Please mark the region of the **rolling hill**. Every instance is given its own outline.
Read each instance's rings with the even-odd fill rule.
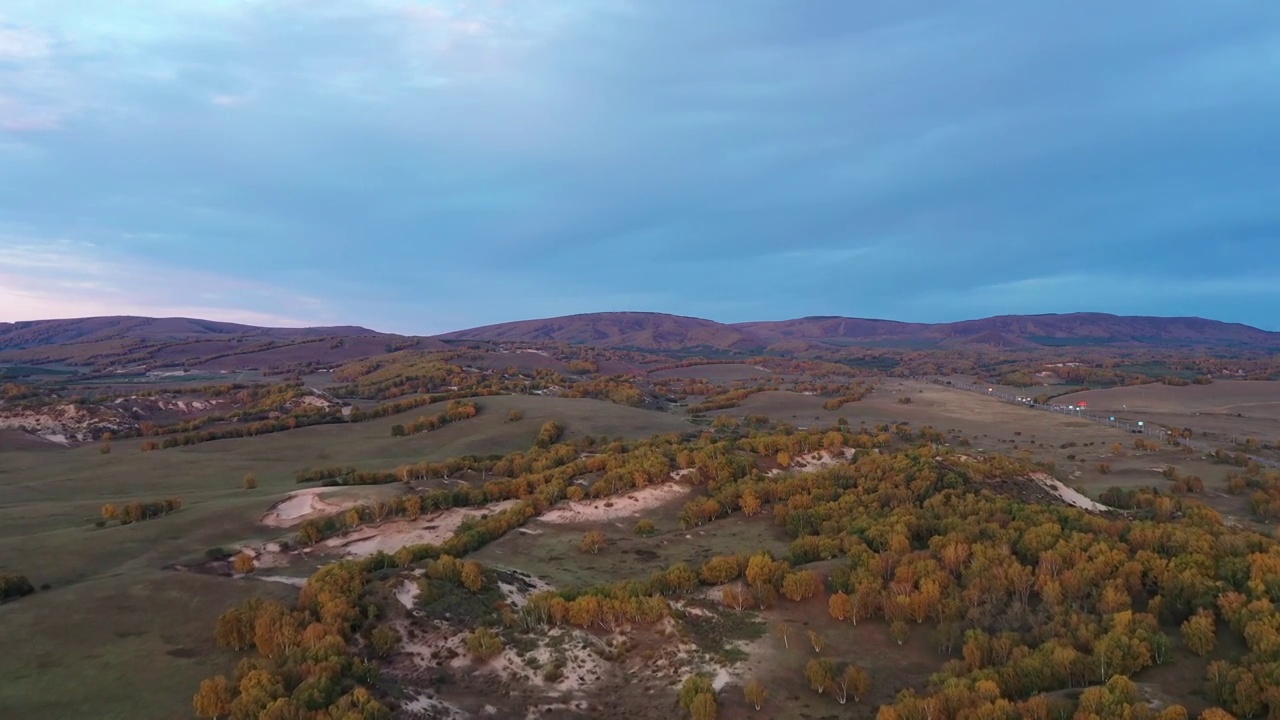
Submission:
[[[603,347],[660,350],[691,350],[704,348],[749,351],[760,349],[769,344],[765,339],[749,330],[709,320],[658,313],[636,312],[606,312],[575,315],[545,319],[509,322],[448,333],[437,337],[444,340],[475,340],[495,342],[559,342]]]
[[[353,326],[294,328],[273,328],[188,318],[155,318],[123,316],[0,323],[0,362],[23,364],[59,364],[105,368],[142,367],[183,367],[217,371],[278,368],[302,363],[331,364],[382,354],[393,348],[412,346],[421,349],[442,349],[446,344],[429,338],[410,338]]]
[[[809,317],[791,320],[723,324],[708,320],[655,313],[596,313],[497,324],[444,334],[439,338],[507,342],[533,342],[552,341],[608,347],[665,350],[711,348],[727,351],[752,352],[801,346],[889,346],[921,348],[971,346],[1026,348],[1067,346],[1194,347],[1249,349],[1280,348],[1280,334],[1244,325],[1197,318],[1121,316],[1097,313],[1002,316],[950,323],[931,324],[830,316]]]
[[[1027,350],[1049,347],[1173,348],[1228,350],[1280,350],[1280,334],[1240,324],[1188,317],[1143,317],[1090,313],[1001,316],[950,323],[931,324],[830,316],[728,324],[697,318],[649,312],[603,312],[495,324],[428,337],[412,337],[383,333],[357,326],[273,328],[185,318],[108,317],[0,323],[0,363],[64,363],[74,365],[140,363],[156,366],[181,365],[211,369],[265,368],[297,363],[331,363],[378,355],[395,348],[444,349],[461,341],[496,343],[557,343],[687,354],[771,352],[781,354],[846,347],[893,347],[918,349],[980,347]]]

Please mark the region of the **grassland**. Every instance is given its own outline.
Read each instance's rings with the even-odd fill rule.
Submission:
[[[0,454],[0,571],[21,573],[51,588],[0,608],[0,634],[7,650],[0,655],[0,716],[41,720],[45,718],[189,718],[191,692],[200,679],[230,666],[231,656],[214,648],[210,631],[218,613],[253,594],[286,595],[295,591],[284,585],[164,570],[169,564],[200,559],[206,549],[268,540],[288,533],[257,523],[268,506],[294,489],[293,472],[307,466],[350,464],[362,469],[386,469],[407,462],[472,454],[502,453],[529,447],[544,420],[564,423],[570,435],[643,437],[692,427],[683,418],[591,400],[528,396],[500,396],[479,399],[482,410],[477,417],[412,437],[392,438],[389,429],[406,416],[394,416],[366,423],[318,426],[288,432],[143,453],[138,440],[116,441],[110,454],[101,454],[96,445],[70,449],[13,449]],[[125,526],[94,527],[102,504],[180,496],[184,507],[173,515]],[[257,476],[257,490],[242,489],[245,473]],[[523,421],[506,422],[510,409],[524,412]]]

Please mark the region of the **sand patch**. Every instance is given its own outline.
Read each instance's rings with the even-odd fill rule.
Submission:
[[[262,524],[273,527],[289,527],[313,518],[335,514],[360,504],[362,500],[356,497],[346,498],[326,498],[321,495],[337,492],[339,488],[309,488],[290,492],[286,498],[272,505],[260,520]]]
[[[794,458],[787,469],[775,469],[766,474],[770,476],[778,475],[788,471],[795,470],[803,473],[814,472],[847,462],[853,458],[857,452],[855,448],[844,448],[838,452],[834,453],[827,450],[821,450],[800,455]]]
[[[395,594],[396,598],[406,609],[411,610],[415,607],[416,600],[421,591],[420,587],[416,581],[410,580],[404,580],[400,586],[396,589]]]
[[[554,524],[567,524],[600,522],[638,515],[643,512],[662,505],[689,492],[690,487],[673,483],[665,483],[660,485],[650,486],[618,496],[596,500],[564,503],[549,510],[538,518],[542,522]]]
[[[1115,509],[1095,501],[1045,473],[1033,473],[1030,477],[1051,493],[1070,505],[1090,512],[1103,512],[1116,510]]]
[[[341,551],[346,557],[353,558],[367,557],[378,552],[392,553],[406,546],[422,544],[441,544],[450,539],[465,520],[501,511],[518,504],[519,500],[513,499],[474,508],[453,508],[414,520],[399,520],[363,526],[334,537],[321,543],[321,547]]]
[[[275,582],[290,585],[301,588],[305,586],[307,582],[307,578],[301,578],[284,576],[270,575],[257,575],[256,577],[260,580],[271,582]]]

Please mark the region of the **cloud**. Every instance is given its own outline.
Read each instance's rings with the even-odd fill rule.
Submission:
[[[59,241],[19,244],[11,237],[0,240],[0,321],[122,314],[195,317],[273,326],[300,326],[319,323],[327,311],[326,303],[315,298],[296,296],[266,285],[184,269],[176,269],[137,258],[115,258],[93,244]]]
[[[264,0],[212,3],[132,0],[54,3],[26,1],[7,6],[0,46],[0,215],[32,237],[96,243],[94,258],[157,258],[146,265],[273,290],[209,304],[306,320],[329,313],[359,323],[421,333],[537,315],[630,307],[738,320],[824,314],[956,320],[959,314],[1088,309],[1208,315],[1258,324],[1271,322],[1276,300],[1254,268],[1280,267],[1280,142],[1280,19],[1239,4],[1170,0],[1157,11],[1141,4],[987,1],[961,8],[935,0],[883,4],[746,0],[728,5],[667,0],[469,0]],[[162,308],[188,305],[179,289],[125,296],[81,288],[78,297]],[[325,297],[325,310],[279,310],[289,295]]]
[[[7,26],[0,20],[0,61],[30,60],[46,58],[52,53],[50,40],[48,36],[41,32],[32,29]]]

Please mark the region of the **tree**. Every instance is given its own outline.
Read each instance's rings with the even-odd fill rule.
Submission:
[[[690,707],[690,712],[692,720],[716,720],[718,710],[715,695],[711,693],[704,692],[695,697]]]
[[[784,643],[784,648],[789,649],[789,636],[790,628],[789,624],[784,621],[781,621],[774,625],[774,630],[776,634],[780,636]]]
[[[232,571],[242,575],[252,573],[255,568],[255,561],[253,556],[246,552],[240,552],[232,560]]]
[[[381,657],[385,657],[394,652],[399,643],[400,639],[398,633],[391,627],[384,625],[380,625],[371,632],[370,639],[371,644],[377,656]]]
[[[108,442],[103,442],[100,446],[100,450],[99,450],[101,454],[109,454],[111,451],[111,444]]]
[[[697,698],[703,695],[711,695],[714,700],[714,689],[711,679],[702,674],[694,674],[685,679],[679,692],[679,700],[681,707],[688,711],[692,712],[694,704]]]
[[[599,531],[588,531],[583,537],[579,547],[579,551],[595,554],[606,544],[606,539],[603,533]]]
[[[403,437],[407,435],[406,427],[402,424],[394,424],[391,429],[391,437]]]
[[[1214,616],[1212,612],[1202,609],[1182,624],[1181,631],[1183,640],[1189,650],[1199,656],[1204,656],[1212,652],[1216,643]]]
[[[842,621],[853,617],[853,605],[849,596],[843,592],[836,592],[830,596],[828,604],[829,609],[829,613],[834,619]]]
[[[734,556],[715,556],[706,561],[700,570],[700,577],[703,582],[710,585],[717,585],[729,582],[738,577],[740,573],[740,567],[738,558]]]
[[[834,685],[834,665],[832,661],[825,659],[812,659],[805,666],[805,676],[812,689],[821,694],[823,694]]]
[[[560,440],[564,433],[564,427],[554,421],[548,421],[541,426],[535,441],[536,447],[546,448]]]
[[[119,516],[119,511],[116,505],[112,503],[105,503],[101,509],[101,515],[103,519],[109,521],[115,519]]]
[[[203,718],[211,718],[215,720],[231,713],[232,698],[231,687],[226,677],[221,674],[201,681],[197,691],[193,697],[193,707],[197,716]]]
[[[808,640],[814,649],[815,653],[820,653],[825,646],[825,640],[821,634],[811,628],[807,633]]]
[[[782,594],[789,599],[796,602],[813,596],[822,589],[822,581],[816,572],[808,570],[787,573],[783,579],[782,588]]]
[[[472,592],[479,592],[484,586],[485,579],[483,570],[480,564],[474,561],[466,561],[463,565],[461,573],[461,584],[468,590]]]
[[[243,479],[243,488],[246,490],[252,490],[257,488],[257,479],[253,473],[247,473]]]
[[[736,584],[732,585],[726,585],[722,590],[722,602],[726,607],[730,607],[736,610],[742,611],[754,601],[750,591]]]
[[[523,411],[516,409],[512,409],[507,416],[507,422],[517,422],[523,419],[524,415]]]
[[[744,688],[744,695],[747,701],[751,703],[758,712],[761,709],[768,696],[767,690],[759,679],[753,678],[747,682]]]
[[[909,634],[909,626],[904,622],[900,620],[891,623],[889,630],[891,636],[899,645],[903,645]]]
[[[649,537],[656,533],[656,527],[653,521],[648,519],[642,519],[637,522],[634,530],[635,534],[645,537]]]
[[[480,662],[486,662],[496,656],[503,651],[504,645],[500,637],[489,628],[479,628],[467,636],[466,644],[473,657]]]
[[[857,702],[868,695],[871,685],[871,678],[865,669],[855,664],[851,664],[844,669],[839,682],[845,694]]]

